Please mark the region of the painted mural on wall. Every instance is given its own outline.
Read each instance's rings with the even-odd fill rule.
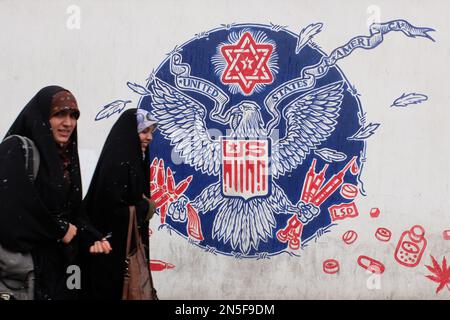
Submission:
[[[422,37],[434,41],[429,34],[434,29],[414,26],[403,19],[372,25],[368,36],[356,36],[327,55],[312,39],[323,27],[323,23],[312,23],[296,34],[279,25],[231,24],[198,34],[192,39],[172,50],[156,70],[152,72],[145,86],[128,81],[127,86],[140,96],[138,106],[150,111],[159,121],[159,132],[153,141],[150,189],[158,208],[160,231],[165,229],[185,238],[192,244],[208,252],[240,258],[267,258],[280,254],[299,256],[307,246],[314,247],[314,241],[325,233],[333,232],[333,227],[341,221],[358,217],[360,213],[354,201],[359,194],[366,195],[362,175],[366,158],[367,140],[381,124],[368,122],[354,85],[350,83],[336,63],[350,55],[356,49],[375,49],[389,32],[400,32],[411,38]],[[392,231],[383,227],[377,228],[374,238],[382,242],[397,241],[396,249],[391,258],[404,267],[414,268],[421,262],[427,243],[424,229],[418,224],[407,227],[399,239],[392,239]],[[426,277],[439,284],[437,292],[450,283],[445,257],[441,266],[432,255],[432,265],[426,266],[432,274]],[[427,101],[429,97],[422,93],[401,93],[391,106],[401,108]],[[355,263],[362,268],[381,275],[385,270],[383,262],[361,254]],[[121,112],[130,100],[117,100],[102,108],[96,120]],[[323,261],[323,273],[337,274],[341,267],[335,258]],[[349,230],[342,235],[343,242],[349,246],[358,239],[357,231]],[[152,270],[170,269],[176,266],[154,259]],[[373,208],[369,213],[372,218],[378,218],[381,209]]]
[[[160,67],[148,87],[152,94],[142,100],[139,106],[150,110],[159,121],[160,141],[156,141],[159,146],[168,146],[157,152],[159,161],[154,163],[155,180],[152,187],[154,199],[158,200],[164,187],[171,189],[158,175],[165,164],[177,173],[167,172],[167,180],[171,177],[189,179],[189,184],[182,194],[176,192],[166,201],[159,203],[161,221],[206,249],[213,252],[244,257],[257,257],[285,252],[296,254],[297,250],[320,230],[327,230],[334,219],[341,219],[340,210],[355,211],[354,206],[337,191],[344,182],[352,186],[356,186],[365,142],[345,139],[359,130],[362,112],[358,99],[347,90],[349,86],[339,69],[323,71],[317,76],[298,76],[301,70],[319,62],[324,55],[317,50],[307,47],[295,54],[298,38],[285,31],[258,25],[243,25],[215,30],[176,49]],[[182,163],[173,166],[174,149]],[[207,61],[195,59],[200,55],[204,56]],[[333,176],[326,181],[325,174]],[[338,118],[348,118],[345,123]]]

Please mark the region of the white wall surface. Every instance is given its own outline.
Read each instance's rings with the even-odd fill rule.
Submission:
[[[358,50],[338,64],[351,83],[355,84],[369,122],[381,123],[380,129],[368,140],[367,159],[363,174],[367,196],[359,196],[356,201],[361,213],[358,219],[343,220],[337,227],[304,250],[301,258],[279,255],[267,260],[239,260],[206,252],[190,244],[182,237],[162,231],[156,232],[159,221],[152,220],[153,237],[151,243],[151,258],[171,262],[176,268],[152,273],[161,299],[450,299],[450,291],[446,288],[436,295],[437,285],[426,278],[429,272],[424,265],[430,263],[430,253],[441,262],[443,257],[450,258],[450,240],[443,240],[442,231],[450,228],[449,198],[450,114],[450,39],[448,25],[450,18],[450,3],[444,0],[424,1],[321,1],[215,0],[113,1],[1,0],[0,5],[0,92],[1,100],[0,135],[3,136],[22,108],[40,88],[50,84],[58,84],[71,90],[77,98],[82,115],[79,124],[79,141],[82,157],[83,183],[86,190],[103,142],[117,116],[97,122],[93,119],[102,106],[117,99],[138,101],[126,85],[127,81],[142,83],[174,47],[190,39],[197,33],[215,28],[224,23],[255,23],[287,25],[288,29],[296,33],[310,23],[321,22],[325,25],[315,39],[327,54],[356,35],[368,35],[368,21],[373,18],[373,10],[379,10],[380,22],[403,18],[415,25],[432,27],[438,31],[430,33],[436,41],[408,38],[400,33],[390,33],[379,47],[371,51]],[[428,245],[421,264],[415,268],[404,268],[392,259],[396,243],[402,232],[416,224],[422,225],[426,231]],[[379,289],[367,285],[372,276],[356,265],[356,259],[361,253],[384,260],[387,271],[379,277]],[[404,92],[423,92],[429,96],[429,101],[403,109],[388,107]],[[342,265],[339,274],[332,276],[322,273],[322,261],[335,257]],[[69,29],[67,8],[75,4],[81,11],[80,29]],[[372,235],[378,227],[388,227],[392,232],[392,241],[386,244],[378,242]],[[345,246],[340,237],[349,229],[357,230],[360,239],[351,246]],[[371,207],[380,207],[380,217],[374,220],[368,214]]]

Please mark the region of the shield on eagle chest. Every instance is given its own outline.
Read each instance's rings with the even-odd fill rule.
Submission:
[[[269,172],[270,140],[266,139],[237,139],[229,137],[222,137],[221,141],[222,151],[221,172],[222,192],[224,196],[233,197],[240,197],[247,200],[254,197],[265,196],[269,193],[270,186]]]

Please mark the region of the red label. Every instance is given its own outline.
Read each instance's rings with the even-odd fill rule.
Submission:
[[[353,218],[358,216],[359,215],[358,210],[354,202],[350,202],[352,203],[342,203],[338,205],[333,205],[328,208],[332,221],[345,219],[346,218]]]

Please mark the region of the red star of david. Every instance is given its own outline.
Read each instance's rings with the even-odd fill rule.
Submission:
[[[257,44],[249,32],[245,32],[236,45],[225,45],[221,47],[221,52],[227,63],[227,66],[222,75],[221,79],[223,83],[231,84],[236,83],[238,84],[245,94],[250,94],[258,83],[265,84],[273,82],[273,76],[271,71],[267,64],[268,60],[273,50],[273,46],[269,44]]]

